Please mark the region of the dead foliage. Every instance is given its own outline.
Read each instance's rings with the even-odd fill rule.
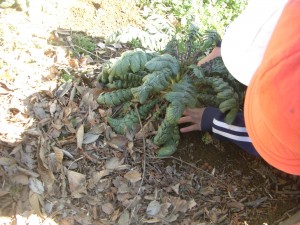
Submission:
[[[206,163],[199,165],[195,162],[187,162],[179,158],[160,159],[155,156],[156,150],[151,141],[151,134],[156,131],[150,123],[144,126],[135,134],[129,133],[124,136],[116,135],[108,125],[106,119],[116,111],[110,108],[101,108],[95,101],[102,89],[95,80],[105,60],[119,55],[128,48],[124,46],[105,45],[99,38],[95,51],[79,53],[72,39],[73,31],[60,29],[35,36],[35,29],[28,33],[30,22],[21,25],[26,32],[19,31],[20,27],[10,19],[10,24],[14,29],[5,30],[4,42],[9,43],[2,48],[0,94],[1,109],[0,122],[0,213],[2,223],[11,224],[122,224],[255,224],[263,218],[268,218],[270,223],[277,223],[286,218],[299,207],[299,179],[287,176],[274,170],[260,161],[249,175],[237,170],[227,173]],[[292,201],[291,207],[281,208],[281,214],[276,214],[273,218],[267,216],[277,213],[277,207]],[[12,14],[7,14],[1,21],[8,21]],[[252,183],[258,176],[261,182]],[[17,46],[12,52],[12,45]]]

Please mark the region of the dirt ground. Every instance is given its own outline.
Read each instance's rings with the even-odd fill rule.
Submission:
[[[0,9],[0,182],[0,224],[143,224],[247,224],[251,225],[278,224],[300,209],[300,177],[289,176],[271,167],[260,159],[248,155],[232,144],[211,140],[209,135],[199,132],[181,135],[178,151],[171,157],[164,159],[157,158],[148,138],[137,139],[115,135],[107,125],[106,117],[112,113],[112,109],[102,108],[95,101],[101,90],[96,80],[102,65],[107,59],[118,56],[130,46],[104,46],[103,37],[118,29],[128,25],[143,27],[144,20],[140,15],[140,10],[133,1],[125,0],[102,1],[80,0],[54,1],[30,1],[28,6],[19,11],[14,8]],[[84,32],[89,36],[95,37],[98,45],[96,51],[82,55],[72,55],[72,35],[79,31]]]

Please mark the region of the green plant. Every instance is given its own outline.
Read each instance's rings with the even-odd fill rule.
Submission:
[[[141,48],[142,46],[142,45],[141,41],[137,38],[136,39],[132,39],[129,44],[130,44],[132,49]]]
[[[124,52],[119,58],[111,59],[103,69],[98,78],[99,82],[108,87],[114,89],[109,89],[98,96],[97,103],[111,107],[120,106],[125,102],[126,109],[124,114],[119,114],[116,118],[109,117],[108,122],[115,131],[120,134],[124,134],[128,131],[131,132],[134,126],[139,125],[139,118],[143,121],[150,119],[158,121],[160,125],[152,142],[160,147],[158,154],[160,156],[167,156],[173,154],[176,150],[180,137],[177,123],[183,112],[188,107],[195,107],[201,105],[210,105],[219,107],[222,112],[226,113],[225,119],[228,123],[232,123],[243,99],[244,91],[229,73],[226,69],[220,57],[207,63],[200,67],[196,67],[198,53],[202,54],[210,48],[214,47],[220,36],[215,32],[209,31],[202,35],[197,31],[196,27],[191,27],[185,38],[178,40],[175,38],[169,43],[162,53],[154,52],[149,52],[138,49]],[[194,48],[195,45],[199,47],[197,52]],[[134,105],[138,105],[138,110],[135,109]],[[160,106],[159,110],[156,109]]]
[[[177,0],[173,1],[167,0],[154,0],[150,1],[139,1],[140,8],[144,8],[144,16],[146,21],[144,29],[140,29],[133,27],[129,27],[123,28],[109,35],[106,39],[106,43],[129,43],[134,44],[133,47],[141,47],[156,51],[162,51],[171,40],[176,36],[177,40],[183,38],[189,31],[191,25],[198,27],[199,31],[203,33],[208,30],[213,30],[222,35],[225,31],[226,27],[238,16],[245,7],[248,0],[227,0],[223,1],[219,0]],[[141,45],[135,45],[136,43]]]
[[[96,43],[93,42],[92,38],[89,37],[84,34],[80,33],[77,33],[72,35],[72,43],[73,43],[75,48],[77,52],[82,53],[92,52],[95,51],[96,47],[97,47]]]
[[[203,143],[207,145],[212,143],[213,141],[211,134],[207,132],[205,132],[202,136],[201,140],[202,140]]]
[[[62,72],[61,79],[62,82],[67,82],[73,80],[74,78],[75,77],[70,74],[65,72],[63,74]]]
[[[140,43],[141,47],[146,48],[150,50],[160,51],[164,49],[167,44],[172,38],[176,31],[175,27],[170,23],[166,17],[158,14],[153,14],[146,19],[144,30],[140,29],[130,26],[119,30],[109,35],[106,39],[106,43]]]
[[[184,31],[188,24],[193,23],[200,28],[201,33],[209,29],[216,30],[218,33],[223,34],[226,28],[241,12],[245,7],[248,1],[249,0],[176,0],[172,1],[168,0],[153,0],[151,1],[144,1],[142,8],[143,7],[152,12],[147,13],[149,14],[174,15],[180,24],[177,31]]]

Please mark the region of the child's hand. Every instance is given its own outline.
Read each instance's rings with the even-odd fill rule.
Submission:
[[[201,129],[201,122],[203,113],[205,108],[187,108],[184,112],[183,114],[184,116],[180,118],[178,122],[179,124],[186,123],[192,123],[192,125],[185,127],[180,129],[181,132],[184,133],[192,131],[196,131],[196,130],[200,131]]]
[[[197,66],[200,66],[205,63],[217,57],[220,57],[221,55],[221,48],[219,47],[215,47],[210,54],[209,54],[205,57],[200,60],[197,64]]]

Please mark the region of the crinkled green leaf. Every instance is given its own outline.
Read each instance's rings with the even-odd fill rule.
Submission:
[[[159,71],[165,68],[169,68],[172,72],[173,75],[177,75],[180,69],[180,66],[178,60],[174,57],[168,54],[163,54],[165,55],[162,55],[155,57],[149,61],[145,64],[145,68],[151,72],[155,71]]]
[[[174,101],[167,107],[166,111],[166,115],[165,118],[167,121],[168,122],[172,124],[177,123],[177,122],[182,115],[185,109],[184,103],[183,105],[180,101]]]
[[[108,122],[113,129],[114,131],[115,129],[116,133],[123,134],[125,133],[126,129],[130,131],[134,126],[135,124],[139,124],[139,116],[141,119],[145,119],[150,111],[155,105],[158,101],[159,100],[152,100],[138,107],[138,111],[139,115],[137,113],[135,109],[133,109],[127,114],[124,117],[120,118],[114,118],[108,117]]]
[[[170,82],[170,78],[172,74],[171,70],[167,68],[163,68],[163,69],[159,71],[155,71],[150,74],[149,74],[143,78],[144,83],[140,87],[134,88],[131,89],[132,93],[136,99],[137,99],[143,104],[148,98],[150,94],[153,94],[161,91],[165,89],[169,86]]]
[[[120,89],[110,92],[105,92],[101,93],[97,99],[97,103],[109,106],[116,106],[124,102],[131,100],[133,96],[130,89]]]
[[[163,120],[157,131],[157,133],[154,138],[153,141],[153,143],[159,146],[164,144],[165,143],[169,140],[172,139],[172,134],[174,133],[174,129],[178,129],[177,125],[176,124],[172,124],[167,121],[168,120]]]

